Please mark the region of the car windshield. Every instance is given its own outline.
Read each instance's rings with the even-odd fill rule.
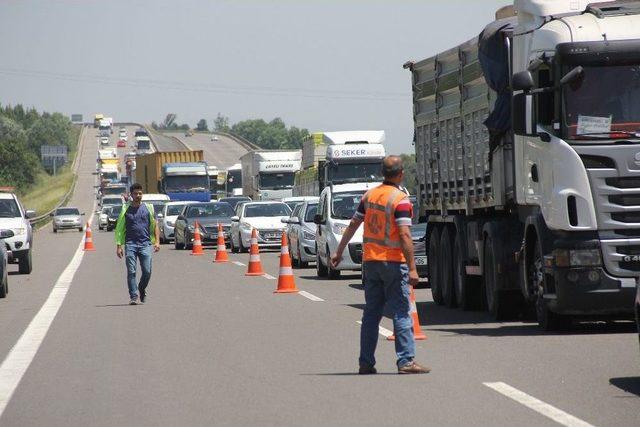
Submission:
[[[109,218],[116,218],[119,216],[123,206],[114,206],[110,208],[107,214]]]
[[[317,204],[308,204],[307,207],[304,219],[305,222],[313,222],[314,216],[316,215],[318,206]]]
[[[78,209],[76,208],[60,208],[56,210],[56,214],[57,216],[66,215],[80,215],[80,213]]]
[[[0,218],[10,218],[21,217],[20,211],[16,202],[14,199],[0,199]]]
[[[166,216],[176,216],[180,214],[185,205],[183,204],[178,204],[174,205],[168,205],[167,207]]]
[[[413,239],[418,239],[424,237],[426,234],[427,227],[427,223],[418,223],[420,224],[415,224],[410,227],[411,234]]]
[[[102,193],[104,195],[121,195],[127,192],[126,187],[107,187],[103,188]]]
[[[289,216],[291,213],[291,211],[287,205],[283,203],[271,203],[267,204],[261,204],[251,205],[245,206],[244,211],[244,217],[268,217]]]
[[[291,188],[294,183],[294,178],[295,174],[293,172],[273,173],[262,173],[262,171],[259,175],[260,189],[274,189]]]
[[[347,220],[352,218],[365,191],[338,193],[333,194],[331,207],[332,217],[338,219],[345,219]]]
[[[293,210],[298,205],[304,202],[301,201],[286,201],[288,202],[283,202]]]
[[[583,66],[584,71],[579,79],[563,87],[563,99],[564,123],[566,131],[566,137],[570,139],[591,139],[617,137],[616,134],[633,133],[640,132],[640,65],[609,65],[605,66]],[[567,73],[573,67],[565,67],[563,72]]]
[[[191,218],[216,217],[229,218],[234,215],[233,209],[226,203],[211,203],[207,204],[198,204],[190,205],[187,209],[186,213],[186,217]]]
[[[342,164],[330,163],[328,171],[328,180],[331,182],[341,182],[358,180],[359,181],[382,181],[381,163],[379,161],[374,163],[360,163]]]
[[[236,205],[240,202],[245,201],[249,201],[251,200],[247,197],[239,197],[237,198],[222,198],[221,197],[220,202],[224,202],[229,204],[232,208],[233,209],[235,209]]]
[[[102,204],[105,205],[114,205],[123,204],[122,198],[120,197],[104,197],[102,200]]]
[[[149,203],[153,206],[154,210],[154,212],[156,215],[161,212],[164,208],[165,202],[157,201],[153,201],[155,202],[146,202]]]

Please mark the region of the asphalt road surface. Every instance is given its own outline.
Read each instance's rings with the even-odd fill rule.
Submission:
[[[158,151],[165,152],[176,151],[180,151],[189,150],[184,145],[175,139],[169,136],[154,132],[149,135]]]
[[[194,135],[189,137],[185,137],[184,133],[168,133],[167,135],[175,136],[192,150],[203,150],[204,154],[204,158],[208,165],[216,167],[220,169],[226,169],[239,162],[240,157],[248,151],[233,139],[222,135],[218,135],[218,141],[211,141],[211,133],[194,133]]]
[[[214,252],[210,247],[199,258],[165,244],[154,257],[148,303],[129,307],[124,263],[115,256],[113,233],[94,230],[95,252],[84,252],[79,263],[71,262],[83,236],[73,230],[53,235],[49,225],[36,233],[33,274],[24,276],[11,274],[9,298],[0,301],[0,356],[0,398],[11,397],[0,416],[1,426],[228,425],[411,425],[546,426],[561,425],[640,426],[640,358],[637,336],[632,323],[582,325],[566,333],[541,333],[533,323],[494,323],[483,313],[450,310],[434,305],[428,289],[416,290],[421,327],[429,339],[417,342],[417,360],[434,370],[426,376],[398,376],[395,370],[393,345],[381,335],[377,353],[379,375],[357,376],[359,329],[363,297],[358,273],[333,281],[315,279],[315,269],[294,270],[298,288],[306,294],[275,294],[278,252],[265,251],[261,254],[264,270],[271,276],[245,277],[248,254],[230,254],[230,264],[212,264]],[[89,129],[80,167],[80,176],[72,202],[90,216],[94,200],[95,130]],[[59,289],[68,290],[54,319],[47,328],[29,327],[41,325],[41,307],[46,312]],[[22,368],[24,372],[15,388],[10,385]],[[384,318],[381,327],[392,329],[391,319]],[[69,269],[59,278],[69,263],[75,275],[69,280]],[[37,335],[45,337],[38,348]]]

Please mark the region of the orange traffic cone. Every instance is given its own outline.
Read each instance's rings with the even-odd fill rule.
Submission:
[[[220,263],[229,262],[228,254],[226,250],[225,240],[224,237],[222,225],[218,223],[218,228],[217,247],[215,257],[213,262]]]
[[[266,274],[263,270],[261,262],[259,253],[259,249],[257,241],[257,233],[255,227],[252,231],[251,241],[250,248],[250,256],[247,273],[244,274],[247,276],[260,276]]]
[[[414,291],[413,286],[410,286],[410,305],[411,315],[413,322],[413,326],[414,340],[424,340],[428,337],[422,332],[419,322],[419,319],[417,311],[415,295]],[[395,336],[392,335],[388,337],[387,336],[387,340],[395,340]]]
[[[190,255],[203,255],[204,253],[202,245],[198,222],[196,221],[195,223],[194,240],[192,248],[192,251]]]
[[[278,280],[277,289],[274,293],[292,293],[299,292],[295,285],[291,261],[289,254],[287,238],[285,233],[283,231],[281,242],[280,265]]]
[[[85,240],[84,247],[84,251],[95,251],[95,249],[92,238],[92,233],[91,228],[89,223],[88,221],[86,227]]]

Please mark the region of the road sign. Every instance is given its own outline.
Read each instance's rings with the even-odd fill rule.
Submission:
[[[42,145],[41,148],[41,157],[43,166],[47,169],[53,172],[54,176],[56,173],[58,168],[66,163],[68,159],[68,151],[67,146],[58,146]]]
[[[72,114],[71,117],[71,121],[74,123],[83,123],[83,115],[81,114]]]

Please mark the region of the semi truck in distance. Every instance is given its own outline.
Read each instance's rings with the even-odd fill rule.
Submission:
[[[230,167],[226,171],[226,190],[227,196],[243,196],[242,171],[242,166],[239,162]]]
[[[137,153],[147,153],[151,152],[151,141],[147,131],[143,128],[138,128],[134,134],[135,145]]]
[[[227,196],[225,187],[226,181],[226,171],[220,170],[214,166],[208,166],[209,183],[209,187],[212,200],[217,200]]]
[[[292,192],[294,196],[319,196],[322,191],[329,183],[338,184],[361,182],[382,182],[381,169],[382,161],[385,156],[385,149],[383,145],[385,138],[385,131],[341,131],[337,132],[317,132],[310,135],[302,143],[302,168],[295,176],[295,184]]]
[[[435,303],[464,309],[485,308],[497,319],[526,315],[534,316],[544,330],[563,328],[582,316],[632,316],[636,279],[640,274],[640,109],[640,4],[621,2],[595,3],[583,0],[516,0],[509,17],[491,22],[478,37],[430,58],[404,64],[411,71],[420,211],[428,218],[427,245],[430,284]]]
[[[171,200],[185,200],[210,201],[209,182],[206,165],[202,150],[196,151],[158,152],[140,156],[136,156],[135,182],[142,184],[144,193],[160,193],[167,194]]]
[[[100,113],[98,113],[94,115],[94,119],[93,126],[94,128],[98,128],[100,125],[101,120],[104,118],[104,115]]]
[[[251,197],[255,201],[280,200],[285,197],[291,197],[295,173],[300,170],[301,162],[301,150],[254,150],[245,154],[240,158],[242,170],[242,181],[243,195]]]

